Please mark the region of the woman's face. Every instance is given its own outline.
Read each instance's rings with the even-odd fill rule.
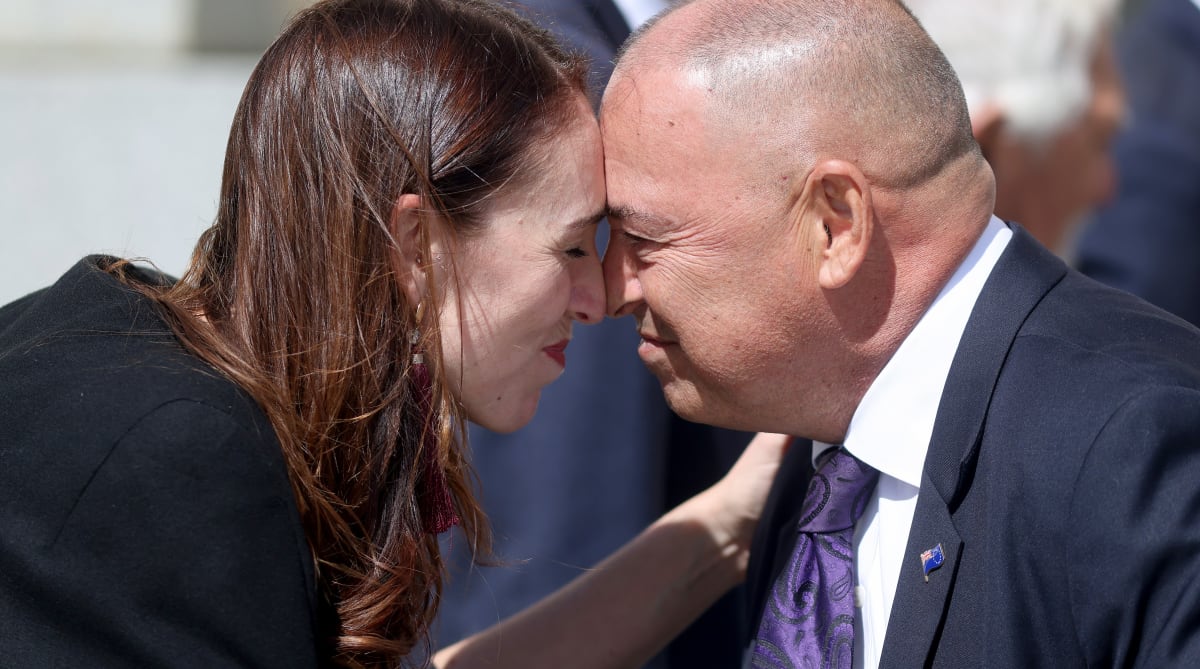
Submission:
[[[453,266],[457,281],[447,281],[440,323],[445,367],[452,392],[461,401],[470,420],[497,432],[511,432],[525,425],[535,413],[542,388],[558,377],[565,368],[564,349],[571,338],[573,320],[594,324],[604,317],[605,294],[595,240],[596,225],[605,207],[603,159],[598,128],[590,108],[581,96],[576,117],[567,128],[533,150],[539,157],[524,174],[497,191],[482,229],[461,236],[456,245]]]

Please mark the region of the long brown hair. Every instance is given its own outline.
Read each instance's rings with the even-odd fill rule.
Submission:
[[[398,278],[387,221],[399,195],[413,192],[432,207],[453,236],[486,225],[487,197],[530,165],[535,145],[568,122],[587,70],[543,32],[507,9],[483,0],[328,0],[297,14],[257,64],[235,114],[226,159],[216,222],[200,239],[188,270],[173,287],[138,286],[160,304],[182,344],[254,396],[277,432],[317,568],[319,592],[335,611],[321,625],[330,656],[348,666],[397,666],[427,635],[440,592],[442,565],[436,538],[423,530],[419,494],[423,444],[434,444],[466,535],[477,555],[488,555],[490,532],[471,490],[461,411],[450,395],[441,367],[435,295],[420,321]],[[434,419],[427,423],[413,385],[409,333],[416,328],[431,369]],[[436,440],[421,439],[426,424],[433,424]],[[428,259],[428,230],[422,242]]]

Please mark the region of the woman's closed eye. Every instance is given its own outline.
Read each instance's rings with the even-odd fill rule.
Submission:
[[[583,258],[589,255],[587,251],[583,247],[576,246],[566,250],[566,255],[571,258]]]

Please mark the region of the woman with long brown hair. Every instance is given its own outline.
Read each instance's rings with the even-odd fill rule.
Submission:
[[[419,662],[440,592],[442,567],[436,535],[458,521],[477,556],[489,555],[489,530],[472,492],[462,436],[467,418],[498,431],[512,431],[531,419],[541,389],[562,372],[573,322],[594,323],[604,316],[604,293],[593,235],[605,206],[600,136],[585,95],[586,65],[510,11],[483,0],[327,0],[299,14],[259,61],[233,119],[217,219],[200,240],[188,270],[178,282],[122,259],[85,258],[54,285],[0,309],[0,657],[19,666],[397,666]],[[741,577],[750,533],[781,450],[779,441],[763,438],[723,482],[669,514],[610,561],[537,608],[438,656],[449,666],[626,666],[643,660]]]

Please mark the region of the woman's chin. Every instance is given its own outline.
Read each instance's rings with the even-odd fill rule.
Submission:
[[[512,433],[526,426],[533,418],[537,410],[540,398],[540,389],[516,403],[505,402],[499,405],[494,405],[476,415],[468,415],[469,420],[490,431],[502,434]]]

